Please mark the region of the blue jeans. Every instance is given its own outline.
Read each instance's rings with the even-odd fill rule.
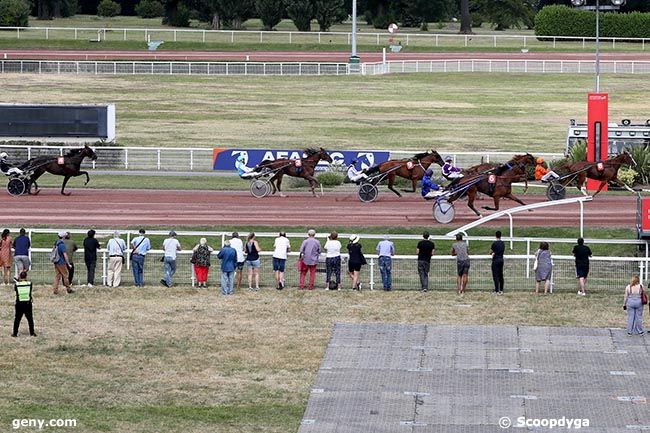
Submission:
[[[235,271],[222,271],[221,280],[221,293],[224,295],[232,295],[234,286],[234,279]]]
[[[379,267],[381,275],[383,288],[385,290],[391,290],[392,281],[391,280],[392,258],[388,256],[380,256],[378,259]]]
[[[134,278],[134,282],[136,286],[143,286],[143,268],[145,256],[139,255],[134,255],[130,258],[132,258],[132,269]]]
[[[172,278],[176,271],[176,260],[175,258],[164,256],[164,279],[168,286],[173,286]]]

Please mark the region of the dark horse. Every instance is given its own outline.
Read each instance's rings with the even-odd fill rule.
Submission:
[[[367,176],[371,176],[376,173],[387,173],[388,183],[388,188],[401,198],[401,194],[394,188],[395,179],[397,175],[412,181],[412,190],[402,190],[406,192],[415,192],[417,184],[423,177],[426,170],[432,163],[436,163],[443,167],[444,162],[440,155],[434,149],[430,151],[416,154],[412,157],[398,160],[389,160],[372,167],[366,171]]]
[[[21,165],[20,169],[34,170],[29,181],[34,186],[35,190],[34,194],[38,194],[39,190],[36,180],[46,172],[56,175],[64,176],[64,180],[61,189],[61,195],[71,195],[64,192],[66,185],[70,178],[82,175],[86,176],[85,184],[89,183],[89,176],[87,172],[80,170],[80,166],[84,158],[89,158],[94,161],[98,158],[96,154],[87,144],[83,148],[71,150],[63,156],[41,156],[33,158]],[[29,189],[31,190],[31,184]]]
[[[567,176],[561,183],[565,186],[575,179],[577,184],[576,186],[582,193],[586,195],[586,193],[583,189],[585,181],[587,178],[599,181],[601,182],[597,190],[592,196],[596,196],[608,182],[613,182],[629,190],[630,188],[617,178],[617,174],[621,165],[637,165],[629,152],[625,151],[618,156],[605,160],[600,163],[596,162],[581,161],[571,164],[562,166],[561,169],[570,173],[575,173],[575,176]]]
[[[452,202],[467,194],[468,199],[468,207],[474,211],[478,217],[483,215],[474,207],[474,202],[478,191],[494,198],[494,207],[483,206],[483,209],[499,211],[499,203],[501,198],[508,198],[524,206],[525,203],[512,194],[512,183],[521,180],[526,176],[526,167],[535,164],[535,158],[529,154],[517,155],[507,163],[494,167],[483,167],[485,171],[480,168],[486,164],[479,165],[471,168],[474,169],[479,168],[474,174],[469,173],[455,184],[454,189],[458,189],[458,192],[450,196],[449,201]]]
[[[315,189],[320,184],[314,176],[315,168],[320,160],[324,160],[331,163],[332,159],[324,148],[317,149],[305,149],[306,158],[298,160],[283,158],[272,160],[262,161],[255,169],[255,171],[271,171],[273,174],[269,181],[272,187],[273,194],[280,191],[280,195],[284,197],[281,191],[281,187],[282,179],[285,174],[289,176],[304,178],[310,183],[310,190],[314,196],[316,196]]]

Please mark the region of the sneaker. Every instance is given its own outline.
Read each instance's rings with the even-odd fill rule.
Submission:
[[[284,282],[282,281],[279,282],[278,290],[280,290],[284,289]]]
[[[166,281],[167,280],[161,279],[160,282],[163,286],[168,287],[169,287],[169,286]]]
[[[248,291],[253,291],[253,288],[252,287],[248,287]]]
[[[362,283],[358,283],[358,288],[357,290],[361,291],[362,289]]]
[[[35,333],[30,334],[31,337],[37,337],[37,334]]]
[[[12,337],[16,338],[17,336],[17,334],[11,334],[11,338]]]
[[[259,286],[258,288],[257,286],[254,290],[254,291],[259,292],[260,290]]]
[[[93,285],[90,283],[88,283],[87,286],[89,288],[93,288]]]
[[[67,293],[71,294],[76,293],[76,290],[75,290],[71,288],[66,288]]]
[[[59,293],[59,289],[57,288],[55,289],[53,289],[53,293],[54,295],[58,295]]]

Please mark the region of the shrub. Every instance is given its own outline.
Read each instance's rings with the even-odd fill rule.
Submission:
[[[190,27],[190,11],[184,4],[179,4],[178,8],[174,11],[170,13],[170,15],[163,19],[163,24],[165,24],[174,27]]]
[[[70,17],[76,15],[80,9],[79,6],[78,0],[68,0],[61,3],[61,16],[64,17]]]
[[[621,167],[618,172],[617,178],[624,183],[629,187],[633,186],[638,176],[637,172],[631,168]]]
[[[97,15],[101,17],[113,17],[119,15],[121,11],[121,6],[117,3],[111,0],[102,0],[99,4],[97,8]]]
[[[316,179],[325,187],[331,187],[341,185],[344,181],[345,177],[342,174],[334,172],[323,172],[316,175]]]
[[[164,14],[164,6],[159,1],[155,0],[142,0],[135,8],[136,14],[142,18],[151,18],[162,17]]]
[[[429,31],[428,24],[426,21],[423,21],[420,26],[420,31],[427,32],[425,31]]]
[[[636,164],[633,169],[637,172],[637,180],[641,183],[645,185],[650,184],[650,150],[647,145],[643,147],[633,147],[629,150]]]
[[[477,12],[473,12],[469,14],[471,19],[471,24],[473,28],[480,28],[485,20],[485,19],[481,13]]]
[[[26,2],[22,0],[0,0],[0,26],[9,27],[24,27],[28,26],[28,21],[30,10],[30,5]]]
[[[573,146],[570,152],[569,158],[571,161],[573,163],[581,161],[587,161],[587,146],[586,142],[582,142]]]

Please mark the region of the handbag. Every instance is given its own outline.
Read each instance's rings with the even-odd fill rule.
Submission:
[[[196,252],[195,250],[192,254],[190,261],[190,263],[195,264],[196,264],[197,261],[196,256]]]
[[[641,291],[640,293],[641,297],[642,305],[647,305],[648,303],[648,299],[643,287],[642,283],[640,286],[641,287]]]
[[[299,272],[303,272],[303,269],[304,271],[306,265],[304,263],[302,258],[299,258],[298,263],[298,270]]]
[[[536,257],[533,265],[533,269],[535,272],[538,268],[538,261]]]

